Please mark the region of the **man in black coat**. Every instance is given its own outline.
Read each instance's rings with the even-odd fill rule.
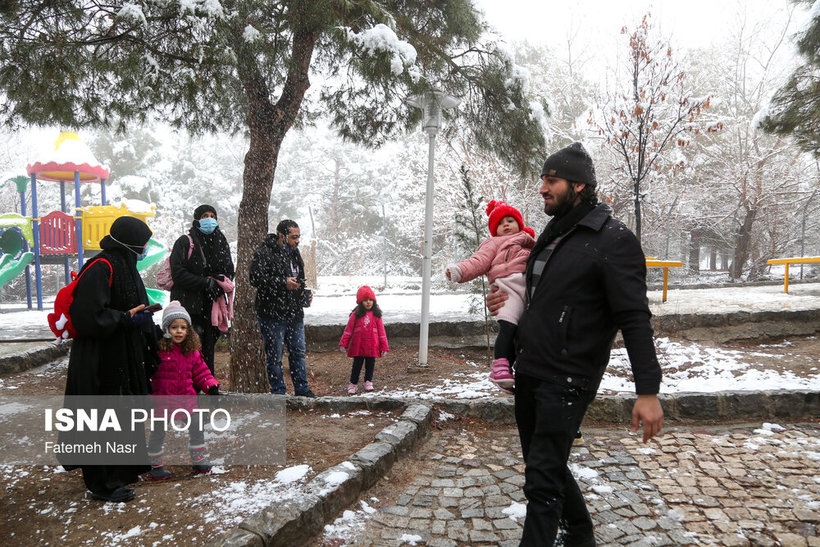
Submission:
[[[541,190],[545,212],[552,217],[533,248],[527,264],[526,278],[527,304],[517,329],[515,376],[515,412],[526,467],[524,490],[528,504],[521,545],[542,547],[554,544],[560,523],[565,532],[565,545],[595,546],[592,522],[579,488],[567,465],[570,451],[589,403],[593,400],[608,361],[616,333],[620,328],[630,359],[638,397],[633,409],[633,431],[642,423],[644,443],[660,431],[664,417],[657,395],[662,374],[655,353],[646,289],[646,263],[639,241],[625,225],[612,217],[608,205],[597,202],[594,191],[597,182],[593,162],[581,144],[576,142],[549,156],[543,165]],[[486,303],[494,314],[502,306],[507,294],[493,290]]]
[[[287,345],[290,374],[296,396],[315,397],[309,387],[306,375],[304,317],[305,277],[303,260],[298,249],[300,229],[294,220],[283,220],[277,225],[277,234],[268,234],[253,256],[249,272],[250,282],[256,288],[255,309],[259,326],[264,340],[266,355],[266,366],[272,394],[286,394],[282,366],[283,348]]]

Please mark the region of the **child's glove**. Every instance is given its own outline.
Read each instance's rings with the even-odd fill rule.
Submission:
[[[462,273],[460,269],[457,265],[450,265],[445,269],[445,274],[448,279],[453,282],[458,283],[460,282],[462,277]]]
[[[208,395],[220,395],[219,391],[218,386],[214,385],[208,391]]]
[[[387,352],[385,351],[380,351],[380,357],[384,357],[385,356]]]
[[[339,348],[340,352],[345,353],[347,352],[347,349],[345,347],[341,346],[339,346]]]

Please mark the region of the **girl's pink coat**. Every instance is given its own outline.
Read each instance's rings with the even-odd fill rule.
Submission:
[[[459,282],[463,283],[474,279],[486,273],[491,284],[498,278],[503,278],[515,273],[525,273],[527,259],[535,242],[532,236],[526,232],[521,231],[515,234],[492,237],[482,242],[474,254],[469,258],[456,264],[461,272],[462,276]]]
[[[382,352],[389,351],[388,342],[383,324],[382,319],[374,316],[371,310],[363,316],[357,318],[355,312],[351,313],[349,320],[339,344],[342,347],[347,348],[347,357],[353,357],[361,356],[368,357],[380,357]]]
[[[194,351],[187,355],[183,354],[178,344],[174,344],[173,348],[168,351],[159,351],[160,362],[157,370],[152,379],[152,395],[196,395],[195,386],[205,393],[213,386],[219,386],[219,382],[214,378],[199,351]]]

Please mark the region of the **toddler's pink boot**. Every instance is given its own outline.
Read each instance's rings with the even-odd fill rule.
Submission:
[[[347,390],[349,395],[355,395],[358,387],[357,384],[350,383]]]
[[[492,366],[492,370],[489,377],[494,384],[503,390],[509,393],[514,393],[514,377],[511,372],[511,368],[508,359],[504,358],[498,358],[493,361]]]

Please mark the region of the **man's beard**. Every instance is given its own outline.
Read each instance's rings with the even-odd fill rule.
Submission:
[[[573,208],[577,193],[574,189],[573,185],[570,184],[567,193],[561,198],[556,200],[552,205],[545,203],[544,210],[547,215],[559,218],[563,216]]]

